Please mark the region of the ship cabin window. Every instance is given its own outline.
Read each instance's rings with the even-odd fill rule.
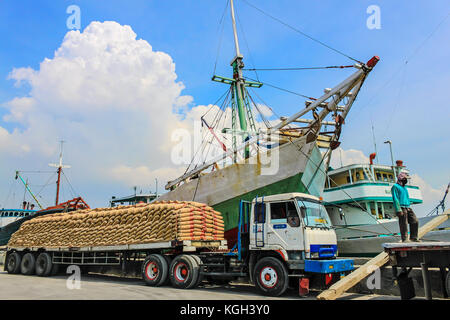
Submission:
[[[376,175],[376,180],[380,181],[381,179],[381,173],[377,172]]]
[[[387,174],[383,174],[383,181],[387,182],[388,180]]]
[[[350,183],[350,176],[347,176],[346,179],[347,183]]]
[[[392,182],[394,182],[394,179],[392,174],[389,174],[389,180]]]
[[[382,204],[381,202],[378,206],[378,219],[383,219],[383,213]]]
[[[360,173],[358,172],[356,172],[356,180],[360,180]]]

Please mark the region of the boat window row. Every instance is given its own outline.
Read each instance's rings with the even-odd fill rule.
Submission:
[[[359,202],[359,204],[364,210],[364,211],[368,212],[373,216],[378,219],[391,219],[395,217],[395,214],[393,204],[389,202],[384,202],[371,201],[367,202]]]
[[[329,175],[329,177],[326,181],[326,188],[331,188],[340,186],[348,184],[351,184],[363,181],[395,183],[395,179],[393,173],[391,172],[376,169],[372,170],[368,169],[368,173],[373,176],[369,178],[366,172],[361,168],[354,169],[350,169],[347,171]]]
[[[1,212],[0,217],[25,217],[30,215],[31,214],[30,212],[26,212],[10,211],[3,211],[5,212]]]

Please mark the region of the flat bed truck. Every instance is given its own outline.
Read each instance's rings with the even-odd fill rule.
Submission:
[[[429,272],[428,268],[439,268],[441,276],[441,287],[443,291],[443,297],[448,298],[450,294],[450,242],[412,242],[410,243],[387,243],[383,244],[384,249],[389,255],[389,262],[392,267],[394,279],[396,279],[400,288],[401,297],[405,300],[410,299],[415,296],[415,292],[412,279],[407,276],[414,266],[422,268],[422,275],[426,298],[432,300],[431,288],[431,284]],[[397,270],[401,268],[400,272]]]
[[[138,271],[147,285],[154,286],[161,286],[169,282],[176,288],[190,289],[196,287],[204,280],[212,282],[226,282],[237,278],[249,280],[263,295],[278,296],[284,293],[290,283],[298,281],[301,293],[306,294],[310,287],[325,288],[353,270],[353,259],[337,259],[337,240],[325,208],[318,198],[304,193],[289,193],[256,198],[251,202],[241,201],[239,211],[238,238],[234,247],[229,251],[226,240],[210,241],[177,240],[154,243],[131,244],[116,246],[78,247],[7,247],[5,270],[10,273],[35,274],[39,276],[49,276],[57,272],[58,267],[76,265],[91,271],[104,267],[112,267],[125,273],[131,270]]]

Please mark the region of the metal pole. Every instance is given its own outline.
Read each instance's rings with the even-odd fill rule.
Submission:
[[[57,182],[56,194],[56,198],[55,205],[58,205],[59,199],[60,182],[60,177],[62,168],[60,167],[62,166],[58,167],[57,171],[58,175]]]
[[[236,50],[236,55],[239,56],[240,54],[239,44],[238,39],[236,27],[235,17],[233,0],[230,0],[230,5],[232,22],[234,35],[234,39]]]
[[[377,161],[378,165],[379,163],[377,152],[377,149],[375,136],[373,122],[372,125],[372,130],[373,140],[375,152],[375,157]]]
[[[389,144],[390,148],[390,152],[392,168],[394,173],[394,176],[397,176],[396,170],[394,164],[393,152],[392,147],[392,142],[389,140],[388,140],[383,143],[387,144],[385,143]]]
[[[28,186],[28,184],[24,181],[22,177],[20,176],[19,171],[16,171],[16,179],[19,178],[20,178],[20,179],[25,186],[26,190],[27,190],[36,202],[41,209],[43,209],[42,205],[40,204],[38,200],[32,192]]]

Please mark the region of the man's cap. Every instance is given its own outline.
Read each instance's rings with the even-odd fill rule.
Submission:
[[[398,180],[402,180],[406,178],[407,179],[411,179],[411,178],[407,172],[400,172],[398,176]]]

